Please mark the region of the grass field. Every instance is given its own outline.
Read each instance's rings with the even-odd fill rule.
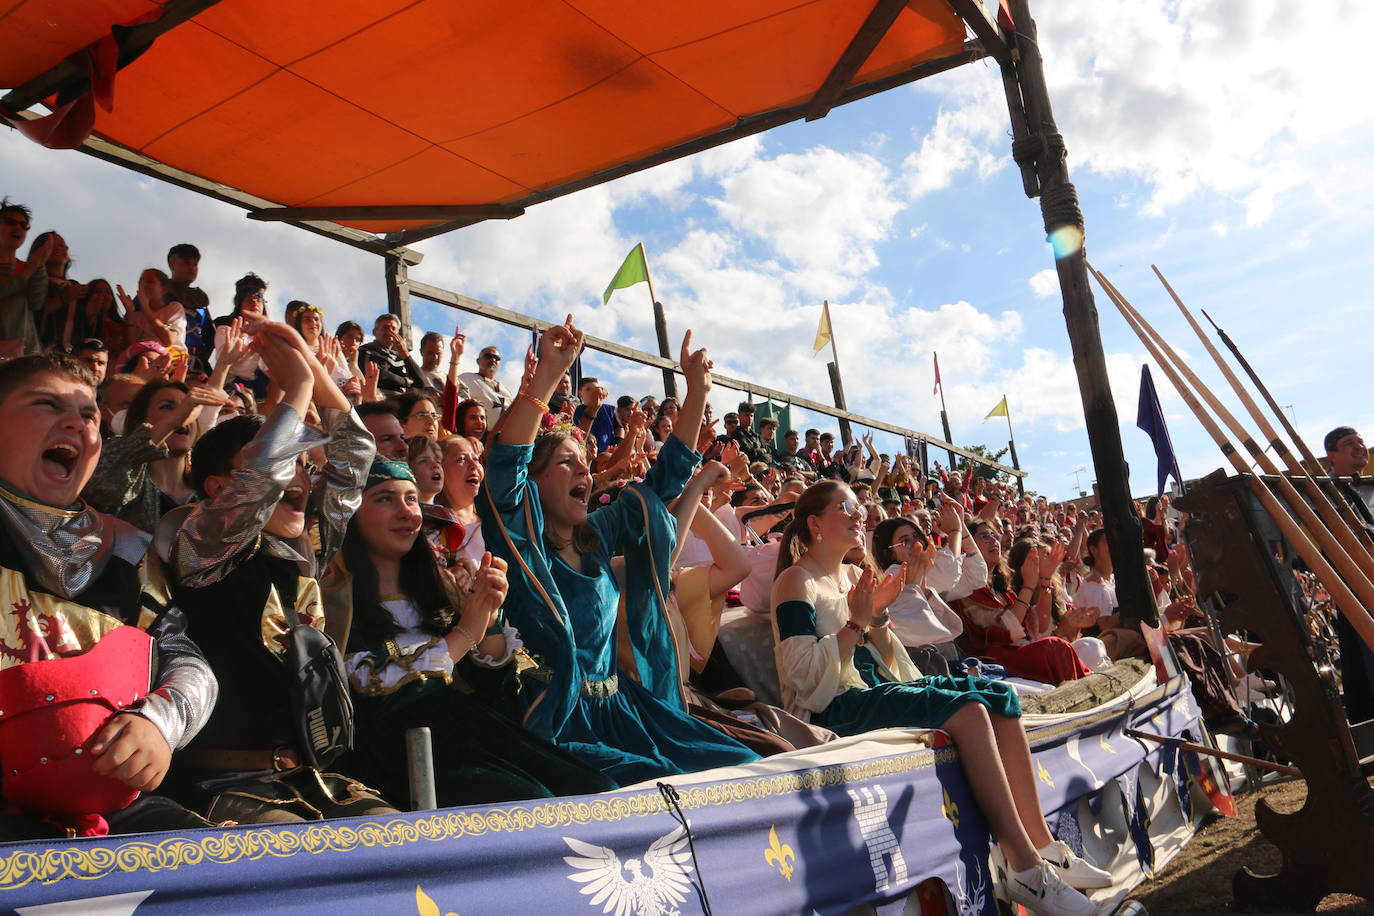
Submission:
[[[1291,811],[1300,808],[1305,798],[1305,785],[1299,778],[1284,781],[1265,785],[1259,792],[1237,797],[1239,816],[1235,818],[1214,817],[1157,878],[1141,886],[1129,897],[1140,901],[1152,916],[1187,916],[1233,912],[1231,885],[1233,876],[1243,865],[1258,875],[1278,872],[1280,861],[1278,850],[1258,833],[1254,818],[1255,802],[1262,796],[1278,811]],[[1374,905],[1359,898],[1333,894],[1323,901],[1316,912],[1346,916],[1374,916]]]

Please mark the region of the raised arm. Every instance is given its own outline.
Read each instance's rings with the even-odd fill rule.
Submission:
[[[582,348],[584,333],[575,327],[571,313],[563,324],[550,326],[540,337],[538,365],[527,383],[523,383],[514,403],[504,412],[499,441],[511,445],[531,445],[541,427],[543,414],[547,411],[547,402],[556,389],[560,379],[571,367]]]
[[[672,436],[678,439],[689,452],[695,452],[698,435],[704,420],[706,401],[712,386],[711,371],[713,365],[705,348],[691,351],[692,332],[689,328],[684,337],[680,351],[680,367],[686,379],[687,389]]]

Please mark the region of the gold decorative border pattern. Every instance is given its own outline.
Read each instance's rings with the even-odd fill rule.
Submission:
[[[160,841],[136,840],[113,845],[52,847],[38,852],[21,850],[0,857],[0,890],[15,890],[35,882],[51,884],[67,880],[95,880],[117,873],[155,872],[205,864],[226,864],[307,854],[336,853],[504,833],[616,821],[664,813],[665,805],[659,792],[649,790],[632,794],[616,793],[576,801],[562,800],[478,811],[454,810],[411,819],[343,825],[323,821],[306,827],[261,827],[193,836],[176,836]],[[682,809],[720,806],[925,769],[958,759],[953,746],[798,772],[771,775],[679,789]]]

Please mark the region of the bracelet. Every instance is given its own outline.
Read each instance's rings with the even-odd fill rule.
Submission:
[[[539,408],[542,413],[549,413],[550,409],[547,403],[539,399],[528,393],[522,388],[518,393],[517,397],[527,401]]]
[[[466,651],[470,652],[474,651],[478,648],[479,640],[475,638],[467,631],[462,627],[460,623],[455,623],[453,627],[473,645]]]
[[[860,641],[862,643],[867,642],[867,628],[861,626],[852,620],[847,620],[843,627],[851,630],[859,635]]]

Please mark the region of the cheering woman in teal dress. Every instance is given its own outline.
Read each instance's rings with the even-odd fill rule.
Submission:
[[[569,318],[542,334],[538,356],[488,452],[485,483],[477,501],[487,549],[508,562],[510,589],[505,605],[508,622],[518,630],[537,667],[521,674],[525,726],[602,770],[622,785],[663,776],[755,761],[758,755],[687,714],[664,600],[669,587],[669,564],[678,533],[665,503],[678,496],[701,459],[690,442],[672,434],[643,481],[628,484],[616,500],[589,513],[591,478],[583,445],[573,433],[541,429],[547,401],[579,353],[584,335]],[[688,382],[677,428],[694,439],[700,430],[711,379],[706,350],[690,351],[690,330],[681,350],[681,369]],[[617,670],[617,638],[628,638],[638,677]],[[624,582],[619,582],[610,561],[624,555]],[[617,635],[618,606],[624,602],[627,626]]]

